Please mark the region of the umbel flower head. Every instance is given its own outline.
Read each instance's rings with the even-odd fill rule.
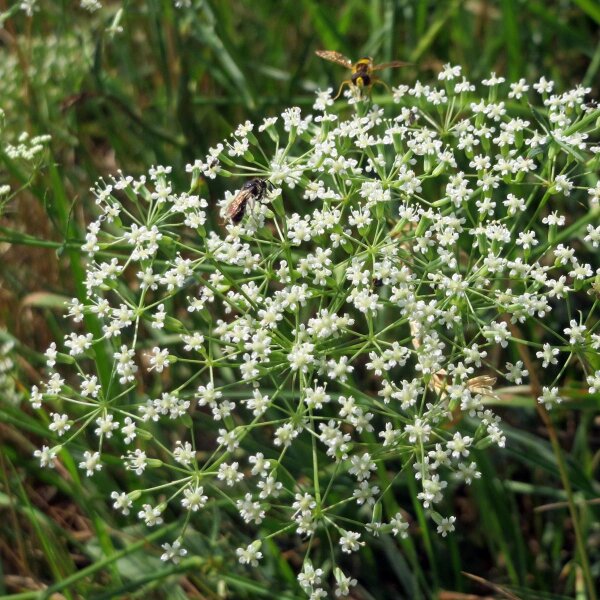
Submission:
[[[32,389],[32,402],[49,407],[56,443],[37,452],[44,465],[51,467],[63,443],[96,441],[81,457],[81,467],[90,477],[106,466],[105,455],[117,454],[140,485],[111,493],[115,509],[138,517],[150,527],[182,516],[177,545],[165,545],[164,559],[182,558],[187,528],[222,497],[254,541],[242,540],[236,554],[243,565],[259,566],[266,539],[285,535],[305,544],[305,560],[297,581],[311,598],[325,597],[328,587],[343,595],[355,583],[335,563],[383,533],[405,538],[410,532],[410,505],[389,513],[384,499],[410,478],[416,480],[418,499],[443,537],[454,530],[456,517],[444,513],[444,496],[480,477],[472,449],[507,443],[499,418],[492,410],[499,381],[527,386],[529,360],[541,373],[540,403],[550,408],[561,401],[561,380],[566,368],[600,346],[594,299],[597,295],[600,185],[590,175],[598,169],[597,110],[586,106],[582,87],[555,95],[551,81],[506,83],[494,74],[483,82],[483,96],[455,67],[445,66],[437,86],[417,84],[395,89],[388,109],[360,97],[332,104],[331,91],[319,92],[313,115],[292,107],[256,126],[248,121],[189,168],[190,189],[177,191],[171,167],[155,167],[138,179],[120,174],[94,189],[99,217],[89,225],[84,248],[88,255],[85,298],[74,299],[69,308],[74,330],[48,352],[48,380]],[[592,391],[599,387],[600,374],[581,364]],[[338,547],[331,558],[315,540],[329,537]],[[230,189],[221,200],[197,190],[216,190],[218,183]],[[260,193],[249,192],[252,178],[267,182]],[[227,209],[243,199],[242,214]],[[525,339],[520,332],[536,330],[536,339]],[[572,296],[578,293],[578,313],[572,312]]]

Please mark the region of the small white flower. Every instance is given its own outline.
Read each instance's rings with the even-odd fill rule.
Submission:
[[[589,375],[586,380],[589,386],[589,390],[590,394],[594,394],[600,392],[600,370],[597,370],[593,375]]]
[[[548,81],[542,76],[537,83],[533,84],[533,88],[540,94],[543,94],[551,92],[554,86],[554,81]]]
[[[236,483],[241,481],[244,477],[243,473],[239,472],[239,462],[234,462],[230,464],[228,463],[222,463],[219,467],[217,474],[218,479],[225,482],[228,486],[232,486]]]
[[[444,80],[450,81],[460,76],[461,74],[461,66],[453,66],[448,63],[444,65],[443,69],[438,75],[438,79],[443,81]]]
[[[264,556],[260,550],[262,543],[260,540],[256,540],[244,548],[237,548],[236,551],[240,564],[247,564],[254,567],[258,567],[260,559]]]
[[[160,525],[164,522],[162,515],[165,506],[158,506],[154,507],[149,504],[144,504],[141,511],[138,512],[138,519],[145,521],[146,526],[151,527]]]
[[[129,515],[131,507],[133,503],[131,499],[126,492],[122,492],[120,493],[116,491],[111,492],[111,497],[114,501],[113,504],[113,508],[121,512],[125,516]]]
[[[162,546],[164,553],[160,556],[161,560],[165,562],[170,561],[177,565],[180,562],[181,558],[187,556],[187,550],[181,547],[181,541],[178,539],[173,542],[173,544],[165,543]]]
[[[155,371],[161,374],[167,365],[168,367],[168,362],[169,352],[167,348],[162,350],[158,347],[154,347],[151,354],[149,359],[150,365],[147,371],[157,370]]]
[[[452,516],[447,518],[442,518],[440,523],[437,528],[437,533],[441,535],[442,537],[446,537],[448,533],[454,532],[455,528],[454,524],[456,520],[456,517]]]
[[[539,397],[537,399],[540,404],[544,404],[546,409],[551,409],[557,404],[561,403],[562,399],[558,393],[558,388],[556,387],[551,388],[544,386],[542,391],[542,395]]]
[[[41,450],[35,450],[34,456],[39,459],[41,468],[45,467],[54,468],[55,464],[54,464],[59,448],[51,448],[44,445]]]
[[[545,368],[551,364],[557,364],[559,360],[555,357],[559,355],[560,351],[558,348],[553,348],[549,343],[545,343],[541,351],[536,352],[536,357],[542,359],[542,367]]]
[[[56,347],[56,343],[52,342],[46,351],[45,354],[47,360],[46,365],[50,368],[54,367],[56,363],[57,352]]]
[[[51,413],[52,423],[48,426],[49,430],[56,432],[60,436],[64,435],[71,427],[71,423],[69,422],[69,418],[67,414]]]
[[[339,542],[342,552],[350,554],[359,550],[360,546],[364,545],[364,542],[360,542],[360,533],[351,531],[343,531],[341,536]]]
[[[79,468],[86,470],[86,476],[91,477],[96,472],[101,470],[103,466],[100,461],[100,452],[95,452],[85,451],[83,455],[84,460],[79,463]]]
[[[519,360],[514,364],[507,362],[505,368],[507,369],[506,378],[510,381],[515,383],[519,385],[522,384],[524,378],[529,375],[528,370],[523,368],[523,362]]]

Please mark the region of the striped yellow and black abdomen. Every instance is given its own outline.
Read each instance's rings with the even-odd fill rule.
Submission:
[[[371,58],[365,57],[357,61],[353,66],[351,80],[353,84],[359,87],[369,87],[372,83],[372,78],[371,74],[372,72],[373,62]]]
[[[362,87],[367,87],[371,85],[371,78],[370,74],[357,72],[352,74],[351,79],[352,83],[357,86]]]

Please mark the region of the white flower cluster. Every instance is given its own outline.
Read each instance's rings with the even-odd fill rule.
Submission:
[[[12,339],[4,339],[4,331],[0,328],[0,397],[5,403],[16,405],[22,400],[22,394],[17,388],[16,366],[13,359],[14,353],[14,343]]]
[[[540,404],[550,407],[561,401],[561,381],[568,366],[579,361],[592,393],[600,389],[600,372],[591,372],[585,354],[600,350],[597,315],[600,184],[590,176],[598,168],[597,112],[585,105],[583,87],[552,96],[552,82],[504,84],[502,77],[490,76],[483,100],[456,67],[445,66],[438,87],[417,83],[395,89],[390,111],[359,98],[345,118],[322,92],[312,116],[293,108],[256,126],[249,122],[188,168],[192,181],[188,192],[176,192],[170,167],[155,167],[138,179],[120,174],[94,190],[99,217],[89,225],[84,250],[90,255],[85,284],[88,294],[69,305],[74,330],[47,351],[48,378],[30,393],[34,407],[48,406],[57,444],[37,451],[42,464],[51,467],[60,448],[90,428],[99,443],[81,456],[81,468],[90,476],[104,467],[103,456],[123,446],[123,465],[140,479],[138,489],[113,492],[114,508],[126,514],[134,510],[149,527],[162,523],[167,506],[192,514],[224,496],[250,531],[261,523],[261,538],[236,550],[240,563],[257,566],[265,538],[294,534],[309,539],[299,584],[311,598],[325,598],[329,580],[343,596],[355,582],[329,561],[316,568],[313,539],[329,535],[342,554],[356,552],[370,536],[387,533],[406,538],[412,520],[404,510],[387,514],[383,499],[408,478],[416,480],[419,500],[443,536],[454,530],[455,517],[437,513],[445,494],[480,477],[472,450],[507,441],[494,411],[497,378],[523,386],[531,363],[541,372]],[[212,186],[231,181],[238,189],[217,202],[197,195],[205,180]],[[185,527],[173,545],[164,545],[166,560],[184,556]],[[530,87],[542,97],[542,108],[532,112],[527,103]],[[265,195],[250,191],[253,177],[267,181]],[[198,433],[212,445],[209,452],[197,453]],[[144,485],[149,468],[161,486]],[[177,437],[165,438],[170,423]],[[577,293],[577,314],[571,299]]]
[[[10,160],[21,160],[29,162],[33,162],[39,154],[43,151],[47,144],[51,139],[49,135],[43,135],[30,137],[28,133],[24,132],[18,137],[17,144],[8,143],[4,144],[3,151]]]
[[[38,0],[19,0],[18,4],[18,8],[22,11],[29,17],[33,17],[35,13],[39,10]],[[102,8],[102,3],[98,0],[80,0],[80,7],[84,10],[94,13]]]
[[[92,13],[96,12],[102,8],[102,3],[98,0],[80,0],[80,5],[82,9]]]
[[[44,150],[46,149],[51,138],[49,135],[30,136],[27,132],[20,133],[15,143],[8,141],[12,137],[7,132],[5,126],[6,114],[4,110],[0,107],[0,152],[10,161],[18,165],[25,164],[27,176],[32,175],[41,164]],[[2,206],[13,191],[9,181],[9,174],[7,169],[0,165],[0,215],[2,212]]]

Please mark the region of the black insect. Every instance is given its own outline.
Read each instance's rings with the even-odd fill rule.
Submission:
[[[253,178],[244,184],[240,190],[229,204],[226,209],[225,213],[226,217],[230,219],[233,224],[238,224],[242,219],[245,213],[246,207],[263,198],[267,189],[267,181],[259,178]]]

